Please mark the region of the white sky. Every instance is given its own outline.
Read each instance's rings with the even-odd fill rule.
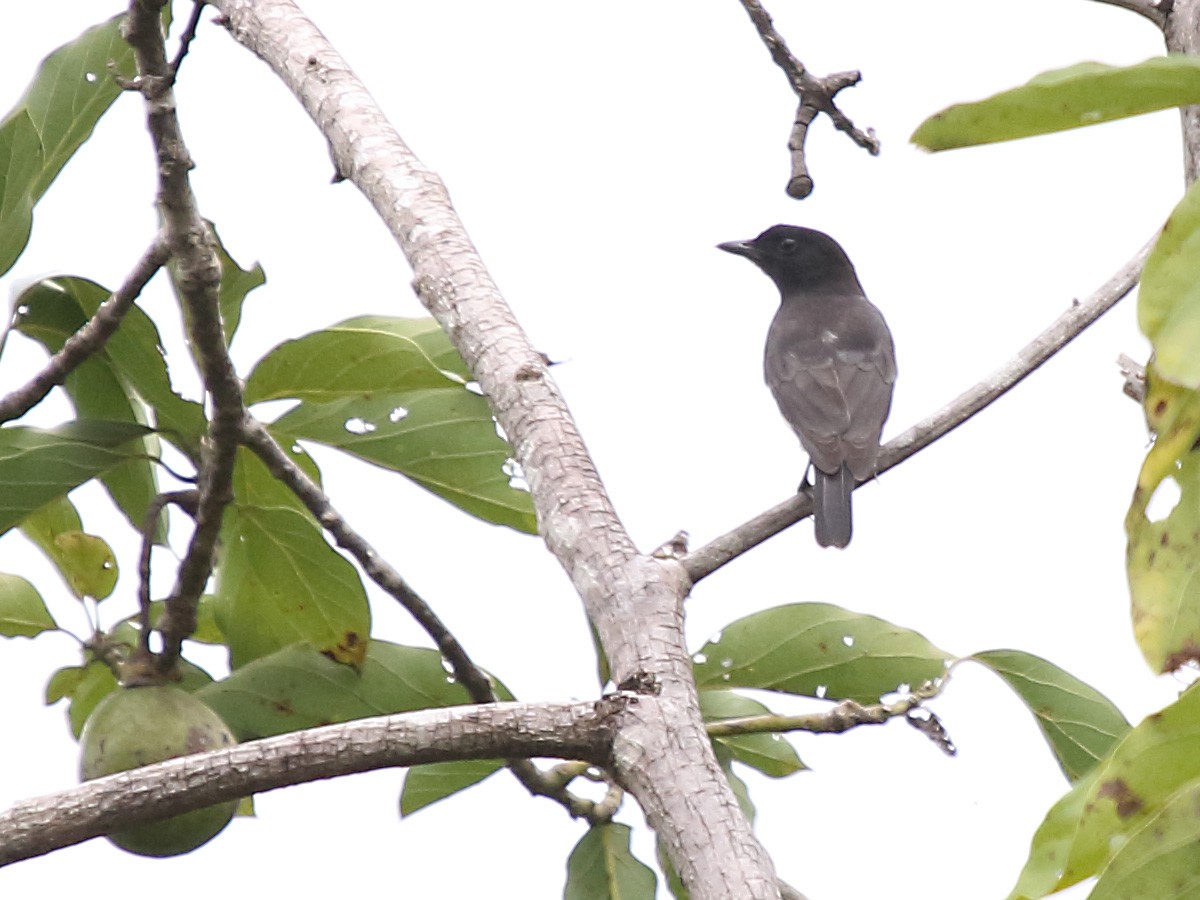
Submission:
[[[314,2],[302,4],[362,78],[412,148],[442,176],[486,262],[537,346],[566,364],[554,369],[625,524],[645,550],[686,528],[696,547],[788,495],[805,462],[761,380],[761,347],[777,298],[767,278],[712,247],[782,221],[825,229],[844,245],[895,335],[900,373],[887,437],[902,431],[1004,362],[1070,302],[1099,286],[1160,226],[1182,189],[1177,119],[1172,112],[1047,138],[929,157],[906,143],[925,115],[1085,59],[1131,64],[1162,51],[1156,30],[1137,16],[1096,3],[1036,0],[954,6],[866,0],[853,6],[775,0],[767,5],[795,53],[817,74],[858,67],[865,81],[839,98],[846,112],[881,135],[884,155],[873,159],[819,120],[808,142],[816,192],[800,204],[783,195],[793,99],[737,1],[579,4],[450,0],[385,4]],[[1047,657],[1112,697],[1133,722],[1170,701],[1180,684],[1150,675],[1131,639],[1121,523],[1147,438],[1138,407],[1122,395],[1116,355],[1146,356],[1130,299],[1005,400],[855,496],[856,535],[848,551],[819,551],[805,522],[702,582],[688,604],[688,635],[696,648],[724,623],[766,606],[799,601],[834,602],[918,629],[952,654],[1012,646]],[[964,667],[935,708],[961,751],[952,761],[904,724],[794,742],[813,771],[778,783],[747,774],[760,815],[758,829],[781,874],[816,900],[873,896],[1002,897],[1015,881],[1033,830],[1066,785],[1028,714],[993,676]],[[170,862],[142,861],[97,841],[0,870],[0,892],[124,896],[137,879],[163,879],[178,900],[210,896],[214,878],[236,897],[267,889],[303,897],[348,889],[422,896],[560,897],[567,853],[584,830],[549,802],[530,800],[508,776],[398,823],[400,772],[389,771],[261,795],[257,821],[239,821],[207,848]],[[198,201],[239,262],[262,261],[269,284],[250,296],[234,353],[243,373],[273,343],[361,313],[419,315],[406,262],[352,185],[329,186],[331,168],[321,137],[270,72],[210,24],[210,12],[179,83],[180,117],[195,160]],[[319,454],[333,501],[441,612],[473,655],[526,700],[596,696],[594,669],[579,602],[540,542],[472,521],[402,481]],[[0,287],[65,272],[118,284],[154,230],[152,162],[138,101],[124,97],[37,208],[32,245]],[[40,697],[50,671],[79,661],[69,638],[0,641],[0,805],[73,784],[77,762],[62,708],[43,708]],[[0,111],[18,99],[41,57],[108,13],[104,3],[63,0],[12,9],[0,34]],[[0,540],[0,570],[34,577],[63,618],[82,630],[82,618],[21,538]],[[376,637],[423,643],[416,629],[385,599],[376,604]],[[0,389],[13,387],[40,355],[14,338],[0,367]],[[124,571],[108,619],[133,609],[133,543],[118,544]],[[145,306],[160,315],[171,307],[157,281]],[[61,400],[36,413],[42,423],[63,415]],[[109,536],[112,522],[94,514],[84,523]]]

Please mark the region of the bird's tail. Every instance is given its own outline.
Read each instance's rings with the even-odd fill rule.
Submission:
[[[851,493],[855,485],[855,480],[847,465],[842,465],[838,471],[831,475],[815,468],[814,515],[816,540],[821,547],[834,546],[840,548],[846,547],[852,536]]]

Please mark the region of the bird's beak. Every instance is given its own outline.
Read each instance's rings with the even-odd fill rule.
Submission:
[[[718,244],[718,249],[737,255],[743,256],[753,260],[758,260],[758,254],[757,249],[752,241],[731,241]]]

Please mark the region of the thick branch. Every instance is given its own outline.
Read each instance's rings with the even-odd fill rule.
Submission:
[[[146,285],[167,260],[167,249],[163,238],[158,238],[146,250],[124,282],[97,310],[95,314],[68,339],[60,350],[52,356],[43,369],[26,383],[0,399],[0,423],[20,417],[40,402],[56,386],[63,384],[72,371],[93,355],[100,352]]]
[[[994,402],[1052,357],[1133,289],[1153,244],[1151,240],[1108,281],[1082,302],[1076,301],[1036,338],[1018,352],[1014,358],[943,408],[886,444],[881,453],[878,472],[885,472],[951,431]],[[811,495],[806,492],[795,495],[683,558],[682,563],[693,582],[705,577],[738,556],[810,514],[812,510]]]
[[[857,84],[862,78],[858,71],[836,73],[820,78],[813,76],[791,52],[759,0],[741,0],[773,60],[787,76],[790,86],[800,100],[788,145],[791,152],[792,172],[785,192],[796,199],[803,199],[812,192],[813,182],[806,165],[805,143],[809,126],[819,113],[825,113],[837,129],[847,134],[858,145],[874,155],[880,153],[880,144],[873,130],[862,131],[836,106],[835,97],[844,88]]]
[[[214,0],[233,36],[267,62],[302,102],[329,141],[336,169],[362,191],[387,225],[414,269],[416,293],[443,327],[481,386],[525,473],[544,539],[577,588],[619,683],[653,684],[659,693],[629,707],[621,718],[614,774],[638,798],[695,900],[778,897],[771,863],[741,815],[704,734],[682,627],[682,599],[687,585],[677,564],[640,557],[613,509],[544,358],[528,341],[471,243],[440,179],[413,155],[345,63],[310,22],[288,0]]]
[[[158,660],[160,672],[175,668],[183,640],[196,629],[196,607],[211,574],[223,513],[232,498],[232,475],[244,409],[241,387],[228,354],[219,306],[221,267],[212,231],[201,216],[190,186],[189,172],[193,164],[184,142],[176,114],[172,83],[174,75],[166,56],[159,15],[165,0],[132,0],[125,22],[125,36],[134,51],[139,74],[130,87],[141,92],[145,100],[149,131],[155,148],[159,175],[158,204],[171,254],[176,286],[182,301],[190,343],[197,356],[205,389],[211,399],[212,413],[202,455],[198,486],[200,492],[195,528],[159,625],[164,644]]]
[[[520,756],[579,758],[603,766],[609,741],[608,717],[623,704],[619,699],[595,703],[539,704],[510,703],[446,708],[355,721],[287,734],[219,751],[184,757],[89,782],[70,790],[19,802],[0,816],[0,866],[39,855],[98,836],[223,801],[290,785],[377,769],[442,761]]]

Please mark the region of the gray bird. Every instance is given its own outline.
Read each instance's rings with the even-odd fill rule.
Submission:
[[[850,259],[838,243],[819,230],[776,224],[752,240],[721,243],[718,248],[753,260],[775,283],[781,293],[781,304],[768,332],[764,361],[765,378],[784,417],[798,436],[815,469],[814,512],[816,539],[821,546],[846,547],[852,534],[851,493],[856,484],[875,476],[882,428],[890,408],[896,370],[893,340],[881,312],[867,300]]]

